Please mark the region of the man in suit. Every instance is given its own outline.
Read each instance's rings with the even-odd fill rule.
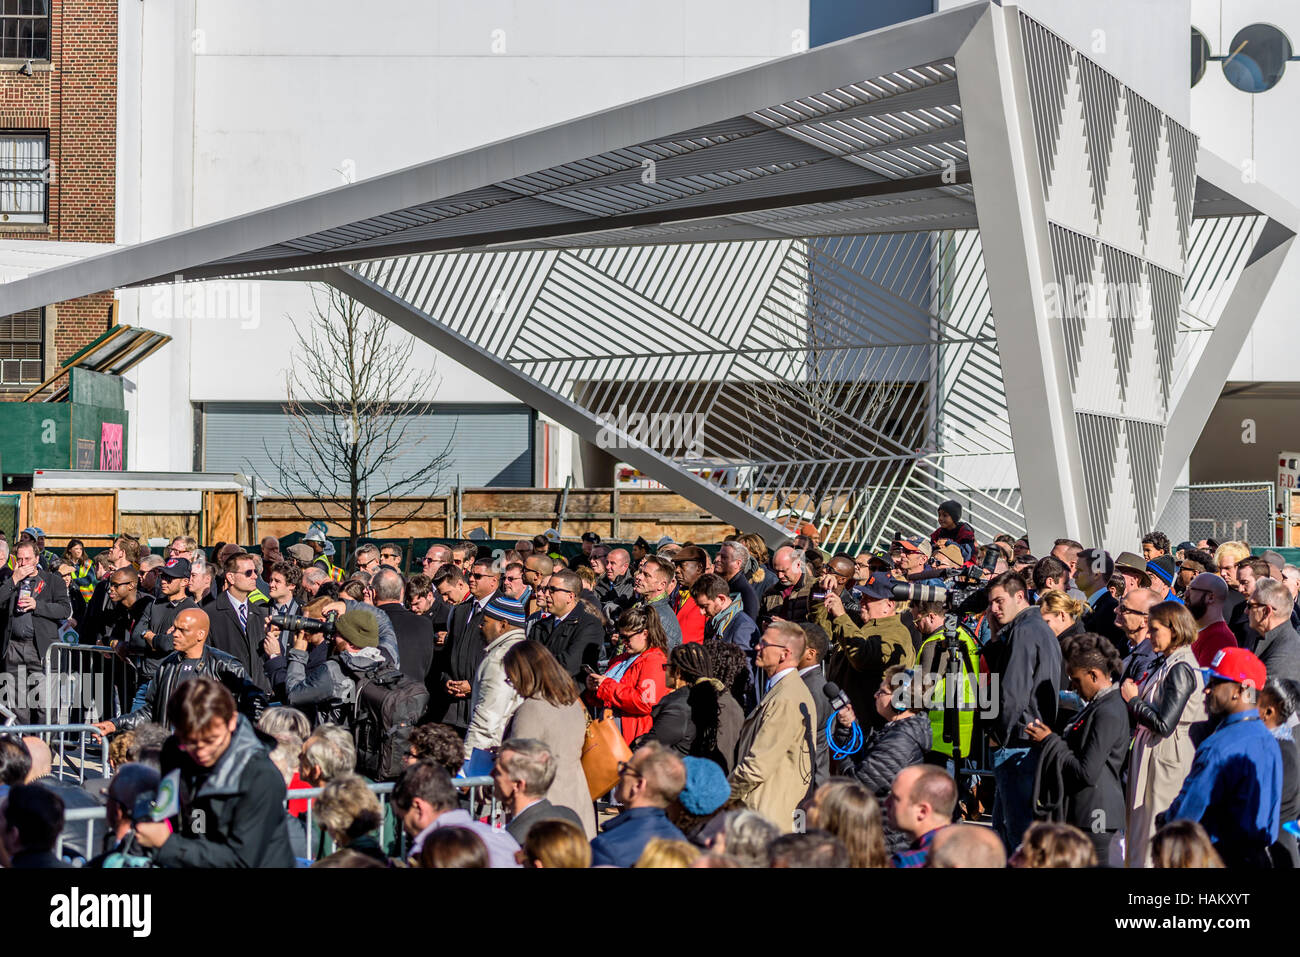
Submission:
[[[582,829],[582,821],[573,809],[552,804],[546,797],[557,773],[557,765],[549,749],[541,740],[524,738],[507,739],[499,748],[492,774],[496,794],[503,802],[510,816],[505,829],[522,847],[528,831],[534,824],[546,820],[566,820]]]
[[[35,542],[23,540],[15,548],[15,566],[12,574],[0,587],[0,605],[7,613],[3,634],[3,658],[5,671],[18,678],[18,688],[31,687],[23,682],[21,676],[44,675],[44,660],[49,648],[58,641],[60,624],[71,616],[71,605],[63,578],[55,572],[38,568],[39,553]],[[34,723],[38,709],[27,707],[24,700],[14,710],[20,724]]]
[[[1300,636],[1292,626],[1290,620],[1292,604],[1289,592],[1282,583],[1270,578],[1260,579],[1247,603],[1249,619],[1255,639],[1252,651],[1263,663],[1270,678],[1300,680]]]
[[[208,642],[211,647],[234,656],[243,666],[250,680],[264,691],[270,692],[270,686],[265,674],[262,645],[265,638],[266,604],[255,605],[248,601],[256,583],[256,573],[252,557],[245,553],[238,553],[225,560],[225,589],[208,610],[211,626]]]
[[[743,725],[737,749],[738,761],[731,774],[732,796],[769,819],[785,834],[794,831],[796,810],[812,783],[814,756],[809,742],[816,739],[812,727],[817,710],[807,686],[799,677],[797,669],[807,647],[803,630],[794,622],[776,621],[764,631],[757,646],[757,665],[766,679],[762,699]]]
[[[109,634],[118,616],[117,610],[109,589],[111,571],[109,576],[101,579],[96,583],[88,600],[84,620],[80,623],[79,634],[83,644],[109,644]],[[108,548],[108,559],[112,571],[132,567],[125,548],[129,541],[122,539],[118,539]]]
[[[798,665],[800,676],[807,687],[815,706],[815,777],[810,788],[810,793],[830,779],[830,756],[825,734],[825,730],[832,711],[829,700],[824,692],[826,681],[822,664],[829,648],[829,637],[822,627],[812,622],[798,623],[804,633],[806,644],[805,651]]]
[[[372,578],[375,606],[388,615],[396,634],[401,671],[414,680],[425,683],[434,658],[435,644],[432,619],[412,611],[404,606],[404,585],[401,574],[390,568],[382,567]]]
[[[692,585],[691,598],[706,617],[704,640],[720,640],[736,645],[745,653],[745,674],[738,674],[731,690],[748,711],[757,701],[754,661],[754,647],[758,637],[757,625],[743,610],[741,602],[726,579],[716,574],[704,574]]]
[[[498,589],[501,580],[490,559],[474,562],[467,577],[454,563],[442,568],[436,580],[437,591],[445,600],[454,605],[448,620],[448,633],[436,666],[439,673],[438,688],[447,702],[446,711],[440,720],[464,734],[468,727],[471,715],[472,683],[486,647],[482,632],[483,608]]]
[[[1116,611],[1119,601],[1109,592],[1108,583],[1114,572],[1114,562],[1108,552],[1095,548],[1080,552],[1076,564],[1075,579],[1091,609],[1082,616],[1083,627],[1089,632],[1101,635],[1111,642],[1122,657],[1128,656],[1129,651],[1127,640],[1123,632],[1116,623]]]
[[[604,630],[600,622],[579,601],[582,583],[578,575],[570,569],[560,567],[555,570],[542,587],[548,589],[551,617],[534,628],[531,637],[542,642],[552,653],[565,671],[575,678],[581,688],[586,685],[583,664],[595,668],[599,661],[604,641]]]

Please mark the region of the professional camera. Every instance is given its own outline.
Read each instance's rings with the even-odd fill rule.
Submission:
[[[902,582],[893,586],[894,599],[901,601],[930,602],[943,601],[947,610],[967,614],[984,610],[974,606],[975,601],[983,592],[986,585],[985,574],[992,575],[1001,551],[991,546],[986,549],[984,563],[979,568],[967,567],[948,569],[927,569],[926,577],[943,579],[951,583],[945,586],[908,582]]]
[[[944,579],[950,583],[946,587],[919,583],[903,582],[893,586],[894,599],[915,602],[942,602],[945,608],[944,627],[944,645],[947,661],[946,687],[956,687],[963,675],[972,676],[979,674],[975,662],[971,660],[958,636],[963,616],[983,611],[987,604],[987,587],[986,574],[991,576],[1001,552],[990,545],[986,550],[984,562],[979,568],[930,569],[930,576]],[[965,755],[961,753],[959,711],[967,708],[961,703],[951,706],[945,703],[942,740],[953,745],[953,759],[959,763]]]
[[[267,620],[271,624],[276,626],[285,631],[293,632],[300,631],[319,632],[328,637],[333,636],[336,632],[337,611],[329,611],[323,619],[318,619],[294,615],[270,615]]]

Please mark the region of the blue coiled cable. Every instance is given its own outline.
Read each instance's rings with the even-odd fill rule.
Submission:
[[[834,740],[833,733],[837,713],[833,712],[828,719],[825,731],[825,737],[830,755],[836,760],[841,760],[855,753],[862,747],[864,740],[860,726],[855,720],[851,726],[849,743],[844,747],[839,746]]]

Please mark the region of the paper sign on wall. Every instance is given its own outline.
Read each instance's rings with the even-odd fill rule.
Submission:
[[[123,471],[123,425],[113,423],[102,423],[101,440],[100,469],[104,470]]]

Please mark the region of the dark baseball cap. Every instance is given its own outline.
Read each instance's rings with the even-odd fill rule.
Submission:
[[[189,560],[182,558],[171,558],[160,569],[160,574],[166,577],[174,579],[191,577],[191,564]]]
[[[865,584],[852,587],[851,591],[865,600],[880,600],[893,597],[893,589],[895,582],[882,574],[874,574]]]

